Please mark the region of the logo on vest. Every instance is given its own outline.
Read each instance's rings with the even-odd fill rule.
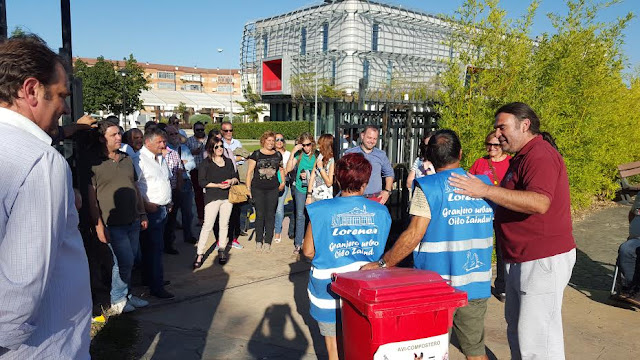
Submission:
[[[344,226],[375,226],[374,219],[375,213],[368,213],[366,209],[366,205],[363,205],[361,209],[356,207],[349,211],[344,213],[333,215],[332,220],[332,227],[334,228]]]
[[[485,264],[484,263],[480,261],[477,253],[473,253],[469,250],[467,253],[467,259],[463,267],[466,272],[470,272],[471,271],[479,268],[483,266]]]

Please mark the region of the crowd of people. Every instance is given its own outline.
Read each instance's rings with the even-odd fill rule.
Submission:
[[[463,149],[456,132],[445,129],[424,135],[406,185],[412,190],[408,224],[396,242],[385,252],[392,221],[385,204],[394,186],[394,170],[385,153],[377,147],[380,128],[367,125],[359,135],[360,145],[340,137],[345,155],[336,160],[333,135],[323,134],[317,140],[309,133],[299,134],[292,151],[287,151],[284,134],[267,131],[260,138],[260,148],[250,153],[233,136],[233,123],[227,122],[206,134],[204,123],[195,123],[190,137],[172,120],[167,124],[148,122],[143,130],[123,131],[113,117],[96,122],[87,115],[71,126],[59,127],[58,118],[70,112],[65,100],[69,93],[64,61],[34,35],[16,37],[0,44],[0,144],[1,163],[0,215],[0,356],[10,359],[39,358],[88,358],[92,306],[94,321],[103,321],[103,312],[114,315],[147,306],[148,302],[131,294],[137,268],[150,295],[163,299],[174,298],[163,275],[163,254],[177,254],[175,233],[181,229],[183,241],[196,245],[193,269],[202,267],[209,237],[213,231],[218,263],[224,265],[232,248],[243,249],[237,238],[247,234],[248,214],[255,209],[255,250],[260,253],[272,252],[272,242],[282,242],[285,199],[291,194],[295,208],[288,230],[295,256],[301,253],[313,262],[308,287],[311,316],[317,320],[331,359],[339,359],[339,299],[328,286],[334,273],[394,267],[411,254],[416,268],[434,271],[468,294],[469,304],[454,311],[453,330],[467,359],[486,359],[484,321],[491,292],[491,260],[495,235],[498,264],[493,294],[504,303],[511,358],[564,358],[562,299],[577,257],[571,222],[568,176],[564,162],[550,135],[541,131],[538,115],[525,103],[509,103],[496,110],[492,130],[485,139],[486,156],[477,160],[468,172],[460,167]],[[637,297],[637,208],[637,199],[630,215],[632,238],[620,248],[620,263],[626,297]],[[85,129],[74,177],[64,157],[51,144],[76,134]],[[199,234],[192,232],[197,218]]]

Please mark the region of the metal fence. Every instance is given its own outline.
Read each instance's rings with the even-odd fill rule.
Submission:
[[[406,211],[409,198],[409,192],[405,184],[412,163],[418,155],[420,142],[425,134],[437,128],[438,113],[431,111],[416,112],[410,107],[399,110],[390,110],[387,106],[379,110],[335,109],[334,150],[337,159],[341,157],[345,150],[358,144],[358,138],[363,129],[368,125],[376,126],[380,131],[378,147],[386,153],[395,170],[394,187],[387,205],[394,221],[402,219]]]

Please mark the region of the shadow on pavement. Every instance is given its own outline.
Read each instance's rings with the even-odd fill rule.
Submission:
[[[313,348],[319,359],[323,359],[327,358],[327,353],[324,338],[320,333],[317,321],[310,315],[310,310],[309,299],[307,289],[309,278],[309,271],[299,272],[295,272],[294,264],[290,264],[291,270],[289,277],[289,279],[294,286],[294,299],[297,313],[304,319],[304,323],[309,329],[312,339]]]
[[[271,305],[267,308],[262,319],[252,334],[248,347],[249,352],[257,359],[269,358],[264,355],[269,352],[267,348],[276,345],[288,349],[286,359],[297,360],[301,359],[306,355],[306,351],[297,351],[292,349],[301,348],[307,349],[308,345],[308,341],[300,327],[292,316],[291,307],[287,303]],[[285,336],[285,327],[290,323],[295,334],[294,339],[290,339]]]
[[[137,348],[137,359],[152,359],[156,360],[173,359],[185,360],[206,358],[205,351],[207,340],[207,330],[211,327],[213,319],[222,298],[222,294],[218,296],[196,296],[207,304],[199,304],[196,311],[186,313],[174,311],[172,307],[185,306],[184,303],[180,304],[173,301],[163,304],[159,303],[152,310],[161,314],[163,310],[167,311],[167,323],[172,318],[178,316],[186,316],[179,319],[187,325],[180,328],[157,323],[146,323],[140,334],[140,338]],[[215,258],[215,263],[211,266],[192,273],[195,283],[199,282],[207,287],[222,290],[228,285],[229,275]],[[229,262],[233,261],[233,254],[228,254]],[[212,250],[208,248],[207,255],[211,254]],[[191,264],[184,264],[185,267]],[[218,256],[214,252],[213,256]]]

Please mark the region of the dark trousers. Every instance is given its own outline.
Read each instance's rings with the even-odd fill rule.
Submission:
[[[100,242],[92,231],[86,230],[81,230],[82,237],[84,241],[85,249],[87,255],[90,275],[90,283],[92,299],[92,312],[94,317],[101,315],[103,310],[109,309],[111,305],[110,293],[111,289],[113,261],[113,256],[107,244]]]
[[[164,244],[163,235],[167,217],[167,210],[166,206],[159,206],[156,212],[147,214],[149,223],[147,229],[141,232],[143,274],[143,283],[148,284],[152,293],[157,292],[163,289],[163,256]]]
[[[495,248],[496,252],[496,278],[494,282],[495,293],[506,293],[505,286],[505,280],[506,270],[505,265],[502,248],[496,240]]]
[[[164,233],[164,248],[169,249],[174,247],[176,227],[177,225],[177,213],[179,209],[181,213],[183,232],[183,240],[188,242],[192,237],[191,227],[193,218],[192,211],[192,186],[191,181],[185,179],[182,189],[174,189],[172,192],[173,207],[171,211],[168,215]]]
[[[192,180],[192,184],[196,206],[197,213],[199,221],[202,222],[204,221],[204,195],[202,187],[200,187],[198,180],[198,169],[194,169],[190,171],[190,176]]]
[[[275,216],[278,200],[278,189],[276,188],[267,190],[252,188],[251,190],[253,199],[255,204],[256,214],[255,226],[256,242],[264,242],[271,245],[274,233],[275,221]]]

